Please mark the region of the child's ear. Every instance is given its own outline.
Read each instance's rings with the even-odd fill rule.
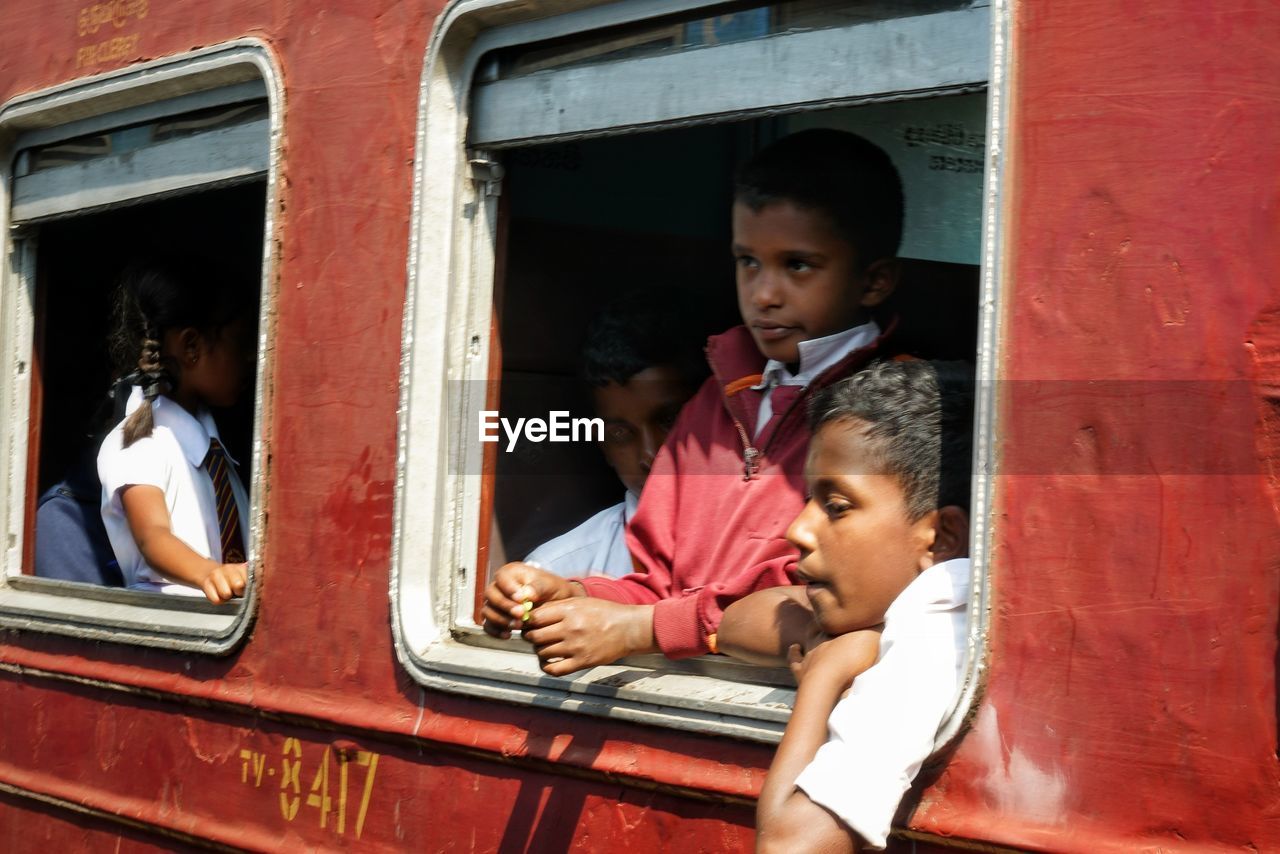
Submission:
[[[866,284],[860,303],[861,306],[870,308],[882,304],[894,291],[898,283],[900,275],[900,265],[897,258],[885,258],[874,262],[868,267],[863,277]]]
[[[949,505],[938,509],[935,527],[935,538],[930,550],[935,563],[939,563],[956,558],[968,557],[969,551],[969,518],[967,510],[955,505]]]
[[[177,335],[179,349],[183,366],[195,365],[202,353],[203,345],[203,338],[195,327],[187,327],[180,330]]]

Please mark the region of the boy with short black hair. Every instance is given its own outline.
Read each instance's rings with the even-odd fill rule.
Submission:
[[[859,369],[881,350],[881,331],[869,313],[889,296],[897,282],[896,252],[902,229],[903,201],[899,175],[885,152],[862,138],[841,131],[817,129],[784,138],[758,154],[742,171],[733,204],[733,252],[736,260],[738,304],[744,324],[708,341],[707,355],[714,374],[687,405],[654,464],[627,540],[637,572],[619,579],[587,578],[569,581],[521,563],[504,566],[486,590],[485,627],[491,634],[506,635],[517,628],[535,646],[545,672],[558,676],[635,653],[659,651],[674,659],[714,651],[723,608],[754,590],[795,583],[796,551],[784,540],[785,527],[804,503],[801,471],[808,443],[803,400],[815,391]]]
[[[525,560],[561,576],[597,573],[619,578],[634,569],[625,539],[626,525],[635,512],[654,459],[684,405],[708,374],[698,338],[697,313],[679,293],[665,287],[628,292],[610,303],[590,321],[582,351],[581,375],[591,389],[595,413],[605,424],[600,450],[627,490],[623,500],[533,550]]]
[[[965,652],[969,579],[968,514],[973,398],[970,367],[959,363],[881,362],[826,391],[812,406],[813,438],[805,470],[810,498],[787,532],[800,554],[799,571],[813,618],[826,640],[803,652],[808,637],[781,638],[799,687],[791,719],[763,787],[757,810],[758,851],[882,849],[899,802],[932,749],[936,732],[959,687]],[[802,602],[780,588],[750,595],[729,608],[722,625],[725,650],[753,649],[757,654],[778,623],[769,612]]]

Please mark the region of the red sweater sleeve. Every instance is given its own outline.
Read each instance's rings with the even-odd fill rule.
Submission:
[[[589,595],[626,604],[654,604],[654,633],[657,646],[670,658],[688,657],[709,652],[707,636],[717,631],[724,609],[735,600],[759,589],[796,583],[794,569],[798,557],[782,536],[786,526],[802,502],[798,495],[785,499],[796,506],[759,512],[757,501],[777,502],[780,494],[796,492],[775,475],[744,484],[735,430],[723,411],[718,387],[708,384],[687,407],[654,462],[637,511],[628,527],[627,542],[637,572],[617,579],[598,577],[579,579]],[[716,414],[727,422],[718,441],[708,441],[708,424]],[[743,522],[743,509],[757,521],[762,514],[778,522],[762,526]],[[708,446],[720,457],[708,459]]]
[[[627,529],[626,540],[636,571],[619,579],[596,576],[577,579],[591,596],[627,604],[654,604],[680,593],[673,590],[672,570],[677,530],[679,477],[674,442],[668,439],[657,455],[645,484],[639,506]],[[677,433],[684,422],[682,417],[672,434]]]
[[[654,604],[654,633],[656,643],[666,656],[674,659],[709,653],[708,635],[717,631],[725,609],[735,601],[755,591],[772,587],[796,584],[795,567],[798,558],[794,555],[782,555],[752,566],[724,580],[662,596],[659,590],[671,588],[671,573],[664,572],[655,577],[653,573],[637,573],[617,579],[598,577],[579,579],[589,595],[628,604]]]
[[[682,658],[710,652],[707,636],[717,631],[725,609],[732,603],[756,590],[796,583],[794,568],[798,558],[787,554],[750,567],[724,581],[712,583],[677,598],[669,598],[657,603],[654,614],[654,633],[657,644],[669,658]]]

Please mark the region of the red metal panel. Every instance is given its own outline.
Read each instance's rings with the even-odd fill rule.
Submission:
[[[106,69],[248,35],[264,40],[278,59],[287,88],[270,420],[271,465],[262,609],[247,647],[224,661],[29,635],[6,636],[0,662],[191,696],[206,710],[8,674],[0,683],[0,782],[189,833],[253,847],[338,845],[336,809],[306,804],[322,767],[341,778],[335,746],[352,747],[343,838],[354,829],[352,792],[361,753],[380,756],[361,840],[390,847],[465,848],[628,845],[724,851],[749,842],[750,808],[714,802],[756,793],[770,752],[754,746],[432,694],[408,682],[391,650],[387,596],[399,352],[418,82],[430,27],[441,2],[136,2],[13,4],[0,31],[0,63],[0,100]],[[1136,846],[1278,846],[1275,678],[1277,587],[1275,501],[1259,471],[1187,471],[1222,446],[1230,459],[1256,428],[1256,411],[1193,385],[1208,403],[1165,409],[1106,385],[1011,395],[1001,415],[1003,479],[998,483],[989,687],[974,724],[912,821],[920,830],[1032,847],[1130,851]],[[1280,347],[1266,319],[1276,306],[1280,52],[1280,7],[1268,2],[1126,4],[1067,0],[1016,4],[1002,375],[1011,380],[1249,383]],[[4,801],[0,819],[19,813],[34,835],[4,838],[18,848],[98,836],[96,827],[73,832]],[[298,767],[298,812],[290,820],[279,782]],[[1161,475],[1134,468],[1150,446],[1156,466],[1182,465]],[[305,715],[308,727],[268,722]]]
[[[1005,200],[1008,226],[1002,376],[1007,380],[1048,380],[1047,386],[1006,388],[995,538],[989,687],[973,727],[915,819],[919,826],[1033,847],[1095,851],[1223,847],[1271,850],[1280,845],[1280,779],[1276,758],[1277,525],[1253,442],[1256,417],[1250,343],[1258,317],[1278,305],[1280,81],[1280,6],[1271,2],[1078,2],[1016,3],[1010,137],[1012,158]]]
[[[760,747],[434,695],[410,684],[391,648],[387,599],[401,319],[406,273],[412,159],[420,69],[436,5],[333,3],[322,9],[285,3],[159,4],[98,27],[138,36],[138,51],[116,62],[94,65],[92,71],[245,36],[263,39],[277,57],[286,86],[285,155],[276,238],[281,244],[270,412],[271,461],[262,607],[250,640],[240,653],[222,660],[30,635],[16,636],[0,650],[4,662],[331,722],[335,726],[411,735],[502,753],[554,756],[562,764],[741,796],[757,792],[770,752]],[[78,6],[40,14],[21,9],[0,36],[3,49],[38,38],[49,65],[11,64],[0,70],[0,98],[75,78],[79,37],[73,26]],[[571,744],[540,733],[569,732]]]
[[[181,840],[151,834],[110,821],[37,801],[27,797],[0,793],[0,849],[5,851],[84,852],[110,851],[122,854],[156,854],[188,849]]]
[[[294,705],[319,712],[344,705],[334,691],[400,700],[403,676],[390,652],[387,593],[401,319],[405,288],[412,164],[419,78],[429,32],[440,2],[298,4],[287,2],[63,3],[8,9],[0,37],[2,55],[24,59],[0,65],[0,100],[105,70],[242,37],[263,39],[277,59],[286,85],[284,162],[275,239],[280,243],[273,350],[269,524],[263,567],[265,594],[253,638],[242,654],[222,662],[25,636],[6,648],[5,659],[134,681],[202,692],[217,679],[213,692],[238,700],[252,698],[257,684],[309,689]]]
[[[224,844],[253,849],[339,848],[359,843],[362,850],[602,850],[603,841],[625,839],[640,850],[673,850],[677,835],[681,851],[749,850],[752,834],[752,805],[623,786],[605,775],[563,776],[554,764],[493,752],[442,749],[428,742],[386,741],[373,736],[327,732],[217,711],[204,711],[86,686],[21,678],[6,681],[0,719],[0,781],[43,797]],[[569,749],[576,736],[564,735],[560,750]],[[86,720],[84,708],[94,708],[96,720]]]
[[[635,779],[740,795],[757,792],[769,752],[761,748],[430,694],[410,684],[392,651],[387,597],[401,326],[419,77],[429,31],[440,3],[330,3],[325,5],[251,2],[80,5],[65,2],[11,10],[0,33],[0,54],[25,59],[0,66],[0,100],[121,65],[246,36],[262,39],[277,58],[286,87],[283,169],[275,238],[280,247],[270,395],[270,483],[262,607],[249,642],[238,654],[219,660],[33,635],[9,636],[0,651],[2,662],[325,722],[339,730],[411,735],[506,757],[524,756]],[[204,784],[205,766],[187,757],[184,734],[203,720],[152,710],[149,718],[129,703],[101,710],[102,697],[70,696],[22,707],[20,683],[5,680],[2,782],[36,788],[79,786],[99,792],[101,809],[136,814],[161,825],[209,834],[194,803],[165,806],[165,787]],[[534,803],[492,785],[424,760],[410,772],[383,771],[407,793],[450,790],[468,801],[459,820],[491,834],[521,822],[544,834]],[[156,757],[93,772],[83,741],[84,723],[101,715],[137,736]],[[636,823],[633,836],[669,832],[684,808],[671,799],[670,820],[641,820],[626,807],[591,808],[601,828],[611,821]],[[252,800],[238,782],[224,784],[206,807],[240,814]],[[269,843],[273,827],[263,817],[258,842]],[[280,754],[283,736],[261,748]],[[750,811],[739,809],[736,824],[738,834]]]

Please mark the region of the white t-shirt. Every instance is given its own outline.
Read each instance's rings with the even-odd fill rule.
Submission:
[[[864,840],[869,848],[884,848],[899,803],[931,751],[940,725],[957,693],[965,659],[970,562],[967,558],[943,562],[924,571],[900,594],[887,611],[877,663],[856,678],[848,694],[838,702],[829,720],[828,739],[795,782],[813,801],[829,810]]]
[[[864,324],[820,338],[803,341],[798,344],[799,360],[798,373],[792,374],[785,363],[771,359],[766,362],[761,382],[751,388],[764,392],[753,435],[758,435],[772,417],[772,390],[780,385],[807,387],[819,375],[856,350],[869,345],[882,333],[875,320]]]
[[[154,485],[163,491],[173,534],[202,556],[221,562],[221,543],[214,486],[203,464],[212,437],[219,438],[216,424],[208,411],[202,408],[195,417],[163,395],[153,402],[155,428],[151,436],[140,439],[128,448],[122,448],[123,421],[106,436],[96,460],[102,485],[101,514],[127,587],[185,595],[203,596],[199,589],[167,579],[147,564],[139,551],[124,513],[120,492],[126,485]],[[248,497],[238,477],[230,478],[246,547],[248,532]],[[131,414],[143,402],[142,390],[134,387],[125,411]]]
[[[526,559],[560,576],[569,577],[598,573],[618,578],[633,572],[632,560],[625,541],[626,525],[634,514],[638,503],[638,498],[628,490],[623,502],[601,511],[571,530],[537,547]]]

